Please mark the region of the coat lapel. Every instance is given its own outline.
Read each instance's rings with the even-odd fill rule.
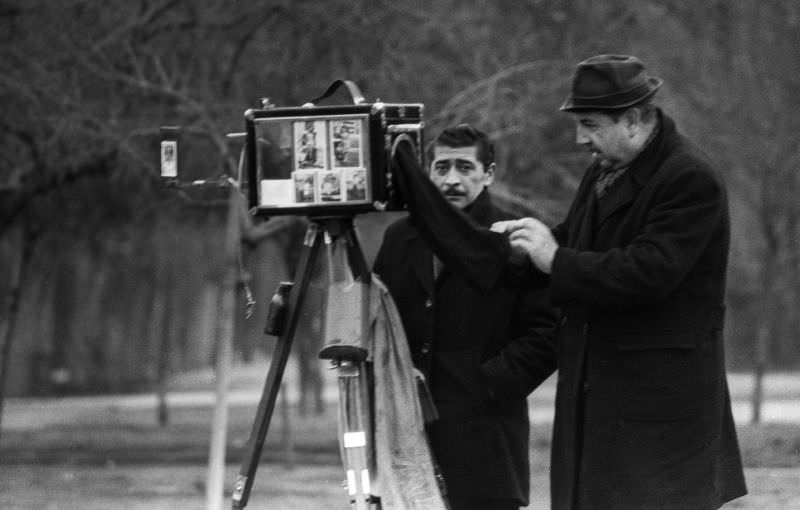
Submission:
[[[601,226],[611,214],[633,201],[635,197],[635,191],[630,172],[625,172],[601,199],[596,199],[597,204],[595,222],[595,228],[599,229]]]
[[[591,249],[593,241],[593,228],[597,205],[593,184],[596,180],[599,173],[597,166],[593,166],[588,170],[589,174],[586,178],[591,185],[585,186],[575,203],[582,204],[583,209],[577,209],[575,216],[575,228],[570,230],[572,230],[568,244],[569,246],[579,250],[586,250]]]

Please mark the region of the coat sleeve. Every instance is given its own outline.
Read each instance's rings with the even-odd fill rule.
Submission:
[[[660,302],[678,286],[705,250],[727,215],[727,202],[723,185],[708,167],[696,164],[662,180],[653,195],[652,202],[635,237],[626,245],[600,252],[578,250],[562,247],[557,250],[553,263],[550,279],[551,303],[557,306],[626,307]]]
[[[512,328],[512,340],[507,344],[494,356],[485,361],[481,366],[481,370],[487,381],[493,397],[500,400],[524,398],[549,377],[557,368],[557,353],[554,335],[559,311],[547,305],[547,294],[541,291],[520,292],[515,304]]]

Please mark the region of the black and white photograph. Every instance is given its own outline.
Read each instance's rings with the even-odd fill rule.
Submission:
[[[320,169],[327,168],[327,134],[325,121],[304,120],[294,122],[294,136],[295,168],[299,170],[302,169]]]
[[[161,142],[161,173],[162,177],[169,177],[173,178],[178,176],[178,159],[177,142],[172,140],[165,140]]]
[[[292,173],[294,186],[295,198],[295,202],[302,204],[312,204],[318,201],[318,172],[313,170],[309,171],[299,170]]]
[[[359,167],[363,166],[362,147],[365,145],[362,139],[363,128],[362,130],[363,120],[357,119],[334,119],[329,122],[332,159],[334,168],[355,167]]]
[[[357,201],[366,200],[368,187],[367,178],[367,171],[363,168],[349,168],[344,170],[345,192],[345,199],[349,201]]]
[[[319,191],[318,195],[321,202],[341,202],[343,197],[342,190],[342,176],[341,171],[331,170],[333,171],[318,171],[316,177],[319,187]]]
[[[0,0],[0,510],[800,510],[800,0],[249,1],[235,0]]]

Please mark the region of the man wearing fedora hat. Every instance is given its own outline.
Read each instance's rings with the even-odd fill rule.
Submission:
[[[590,151],[593,157],[564,221],[551,229],[533,218],[497,222],[488,230],[480,230],[452,211],[446,222],[435,219],[449,213],[417,171],[397,173],[410,214],[426,242],[453,272],[485,293],[510,281],[529,287],[548,287],[550,303],[562,311],[556,332],[558,377],[551,457],[551,503],[553,510],[712,510],[746,493],[725,371],[723,336],[725,283],[730,231],[725,184],[704,154],[677,131],[674,121],[651,101],[663,80],[649,74],[638,58],[622,55],[598,55],[577,64],[570,94],[561,109],[575,116],[577,143]],[[400,167],[414,167],[413,155],[398,153]],[[538,378],[552,368],[543,362],[535,374]]]
[[[559,348],[557,397],[552,449],[551,484],[552,508],[560,510],[696,510],[715,509],[746,492],[725,374],[723,339],[725,281],[729,243],[729,216],[724,184],[704,154],[676,130],[675,122],[651,102],[663,80],[649,74],[638,58],[624,55],[599,55],[578,63],[570,94],[560,109],[574,115],[577,143],[590,151],[593,157],[565,220],[552,229],[532,218],[497,224],[493,228],[508,235],[516,261],[515,277],[549,287],[551,303],[563,311],[556,337]]]

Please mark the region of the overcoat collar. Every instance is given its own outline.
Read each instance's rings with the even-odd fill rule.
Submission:
[[[658,168],[668,141],[674,138],[675,128],[674,122],[659,109],[658,113],[659,121],[659,130],[655,137],[630,164],[628,169],[609,190],[602,200],[598,200],[595,221],[596,228],[602,225],[609,216],[635,199],[639,191],[650,179]]]

